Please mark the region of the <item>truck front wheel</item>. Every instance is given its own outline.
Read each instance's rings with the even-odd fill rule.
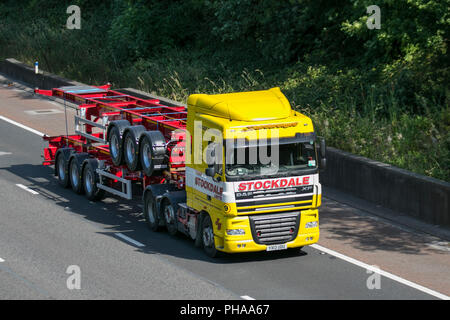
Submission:
[[[214,235],[213,227],[212,222],[210,217],[207,213],[203,218],[202,227],[202,234],[201,232],[202,238],[203,248],[207,255],[213,258],[217,256],[218,252],[215,246]]]

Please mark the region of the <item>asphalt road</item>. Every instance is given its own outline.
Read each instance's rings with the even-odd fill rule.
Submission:
[[[45,145],[40,136],[0,119],[0,299],[243,299],[250,297],[256,299],[434,299],[439,298],[415,287],[416,283],[445,294],[449,292],[449,253],[446,249],[447,243],[428,239],[426,235],[415,236],[414,231],[338,201],[325,198],[321,218],[323,240],[318,244],[345,254],[344,258],[325,252],[319,248],[305,247],[300,254],[293,252],[282,252],[228,255],[215,259],[209,258],[185,236],[170,237],[166,232],[154,233],[148,230],[141,216],[140,200],[128,201],[113,197],[94,203],[68,189],[60,188],[53,174],[53,168],[42,166],[40,156]],[[356,262],[361,260],[400,276],[401,281],[380,275],[379,288],[369,289],[367,284],[372,282],[374,274]],[[80,269],[80,289],[68,289],[71,274],[66,272],[71,265]],[[0,115],[6,115],[15,102],[9,96],[3,99],[0,91]],[[426,251],[417,250],[409,251],[412,238],[420,238]],[[383,236],[393,239],[383,245]],[[34,127],[45,133],[46,126]],[[340,214],[341,221],[336,221],[336,212]],[[361,241],[365,233],[369,240]],[[437,248],[427,248],[431,242]]]

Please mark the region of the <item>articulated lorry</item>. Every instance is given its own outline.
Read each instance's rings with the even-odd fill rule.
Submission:
[[[321,204],[321,186],[318,173],[326,165],[324,140],[316,136],[311,119],[293,109],[279,88],[259,91],[211,95],[205,94],[193,94],[188,98],[187,107],[159,99],[151,99],[133,96],[122,90],[111,90],[109,85],[101,86],[73,86],[44,90],[36,89],[35,93],[62,98],[76,104],[75,133],[52,137],[44,136],[49,145],[44,150],[44,165],[53,165],[59,184],[80,194],[84,193],[89,200],[100,200],[108,193],[127,199],[140,198],[143,203],[143,215],[150,229],[156,231],[165,228],[173,235],[180,232],[193,239],[197,246],[202,246],[209,256],[214,257],[220,252],[232,253],[256,251],[268,251],[298,248],[315,243],[319,238],[318,209]]]

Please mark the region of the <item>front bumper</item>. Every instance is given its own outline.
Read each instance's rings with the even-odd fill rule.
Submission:
[[[268,245],[258,244],[253,240],[225,240],[223,243],[223,248],[219,247],[218,250],[229,253],[245,252],[266,251]],[[314,232],[316,233],[302,234],[298,235],[294,240],[286,243],[288,248],[294,248],[301,247],[312,244],[317,242],[319,238],[319,232]]]
[[[263,244],[259,241],[255,241],[254,234],[251,229],[249,217],[241,217],[229,218],[226,224],[226,229],[242,229],[246,231],[244,235],[235,236],[215,237],[216,244],[216,248],[221,251],[229,253],[243,252],[266,251],[268,246],[272,244]],[[318,226],[313,228],[305,228],[305,224],[309,222],[316,221],[318,222],[318,210],[316,209],[307,210],[301,211],[300,218],[300,222],[298,226],[296,237],[290,241],[284,242],[287,246],[287,248],[295,248],[313,244],[317,242],[320,234]]]

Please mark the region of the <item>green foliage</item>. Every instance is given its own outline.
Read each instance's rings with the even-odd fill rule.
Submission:
[[[318,131],[327,138],[330,145],[417,172],[450,181],[450,132],[448,43],[450,27],[450,0],[380,0],[376,3],[381,9],[381,29],[369,30],[366,25],[368,14],[365,9],[374,3],[368,0],[178,0],[174,1],[152,0],[116,0],[101,2],[90,0],[27,0],[21,1],[5,0],[0,3],[0,58],[14,57],[27,62],[40,61],[43,69],[88,83],[98,84],[110,81],[115,86],[135,87],[180,100],[195,92],[216,93],[263,89],[279,85],[296,108],[312,117]],[[67,7],[72,4],[81,6],[82,30],[66,30]]]
[[[160,1],[155,0],[143,1],[120,1],[116,0],[114,3],[114,11],[121,12],[112,21],[108,36],[112,51],[118,60],[139,59],[160,52],[180,47],[182,48],[188,46],[202,34],[208,32],[205,30],[204,15],[206,10],[202,10],[201,2],[194,0]]]

